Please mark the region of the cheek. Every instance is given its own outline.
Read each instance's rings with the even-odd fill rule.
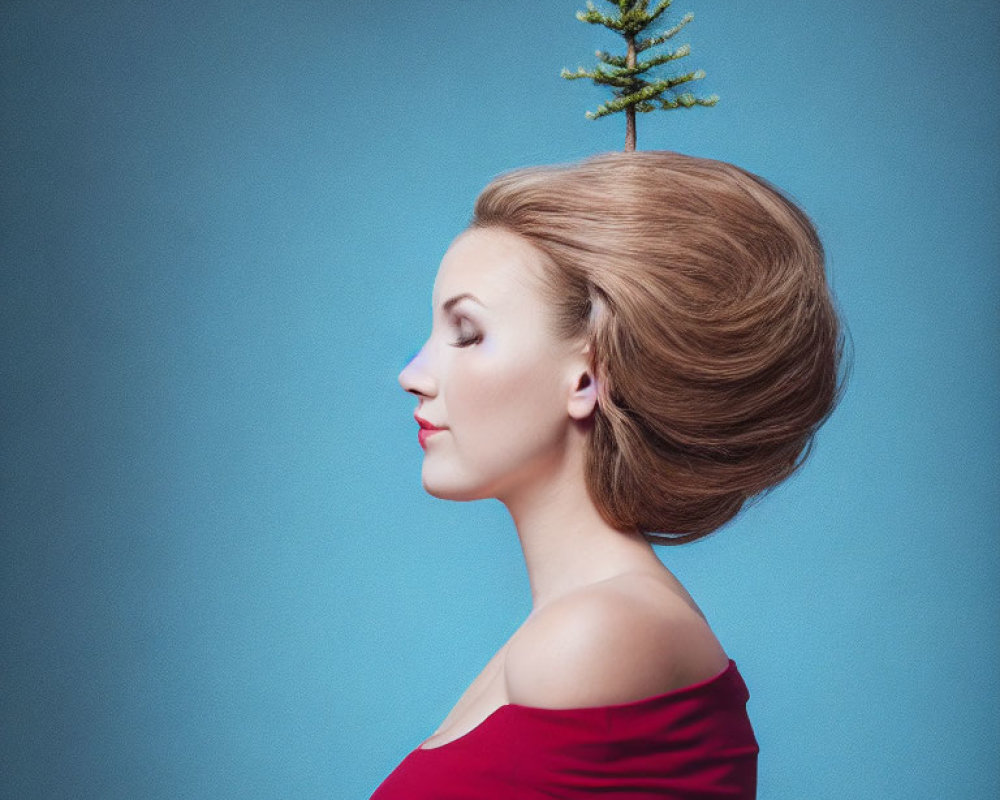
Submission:
[[[497,359],[481,359],[457,365],[450,376],[447,406],[454,424],[466,426],[479,420],[484,423],[515,411],[529,371],[517,364],[504,363]]]
[[[534,441],[540,444],[551,437],[550,431],[557,415],[558,391],[552,366],[530,358],[516,359],[485,358],[457,366],[451,377],[447,405],[460,447],[477,448],[479,457],[492,453],[502,458]]]

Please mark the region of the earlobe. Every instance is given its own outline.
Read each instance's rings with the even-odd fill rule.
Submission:
[[[594,411],[597,404],[598,389],[596,379],[589,370],[579,374],[575,387],[569,399],[568,412],[571,417],[578,420],[587,419]]]

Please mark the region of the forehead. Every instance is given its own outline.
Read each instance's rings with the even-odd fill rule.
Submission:
[[[500,229],[472,229],[464,232],[456,238],[443,258],[436,277],[432,302],[436,310],[450,297],[465,292],[473,294],[487,307],[528,302],[541,303],[539,292],[544,256],[519,236]]]

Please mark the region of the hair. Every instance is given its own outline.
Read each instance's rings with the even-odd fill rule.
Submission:
[[[470,228],[499,228],[522,237],[544,256],[543,291],[551,304],[556,335],[586,341],[599,397],[586,444],[585,478],[589,494],[606,522],[621,530],[640,530],[652,543],[675,544],[699,539],[733,518],[748,501],[788,477],[806,459],[814,434],[839,399],[843,337],[825,276],[822,244],[806,214],[770,183],[732,164],[660,151],[602,154],[577,164],[520,169],[495,178],[479,196]]]

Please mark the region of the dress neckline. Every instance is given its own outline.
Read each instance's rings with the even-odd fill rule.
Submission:
[[[677,697],[702,691],[726,680],[733,674],[738,674],[735,662],[730,659],[727,666],[716,675],[692,684],[638,700],[600,706],[591,706],[553,709],[512,703],[506,703],[497,707],[475,726],[468,731],[439,745],[428,747],[424,746],[433,736],[427,738],[414,752],[430,753],[456,745],[468,740],[487,727],[489,723],[502,714],[518,712],[550,717],[567,716],[636,708],[657,704]]]

